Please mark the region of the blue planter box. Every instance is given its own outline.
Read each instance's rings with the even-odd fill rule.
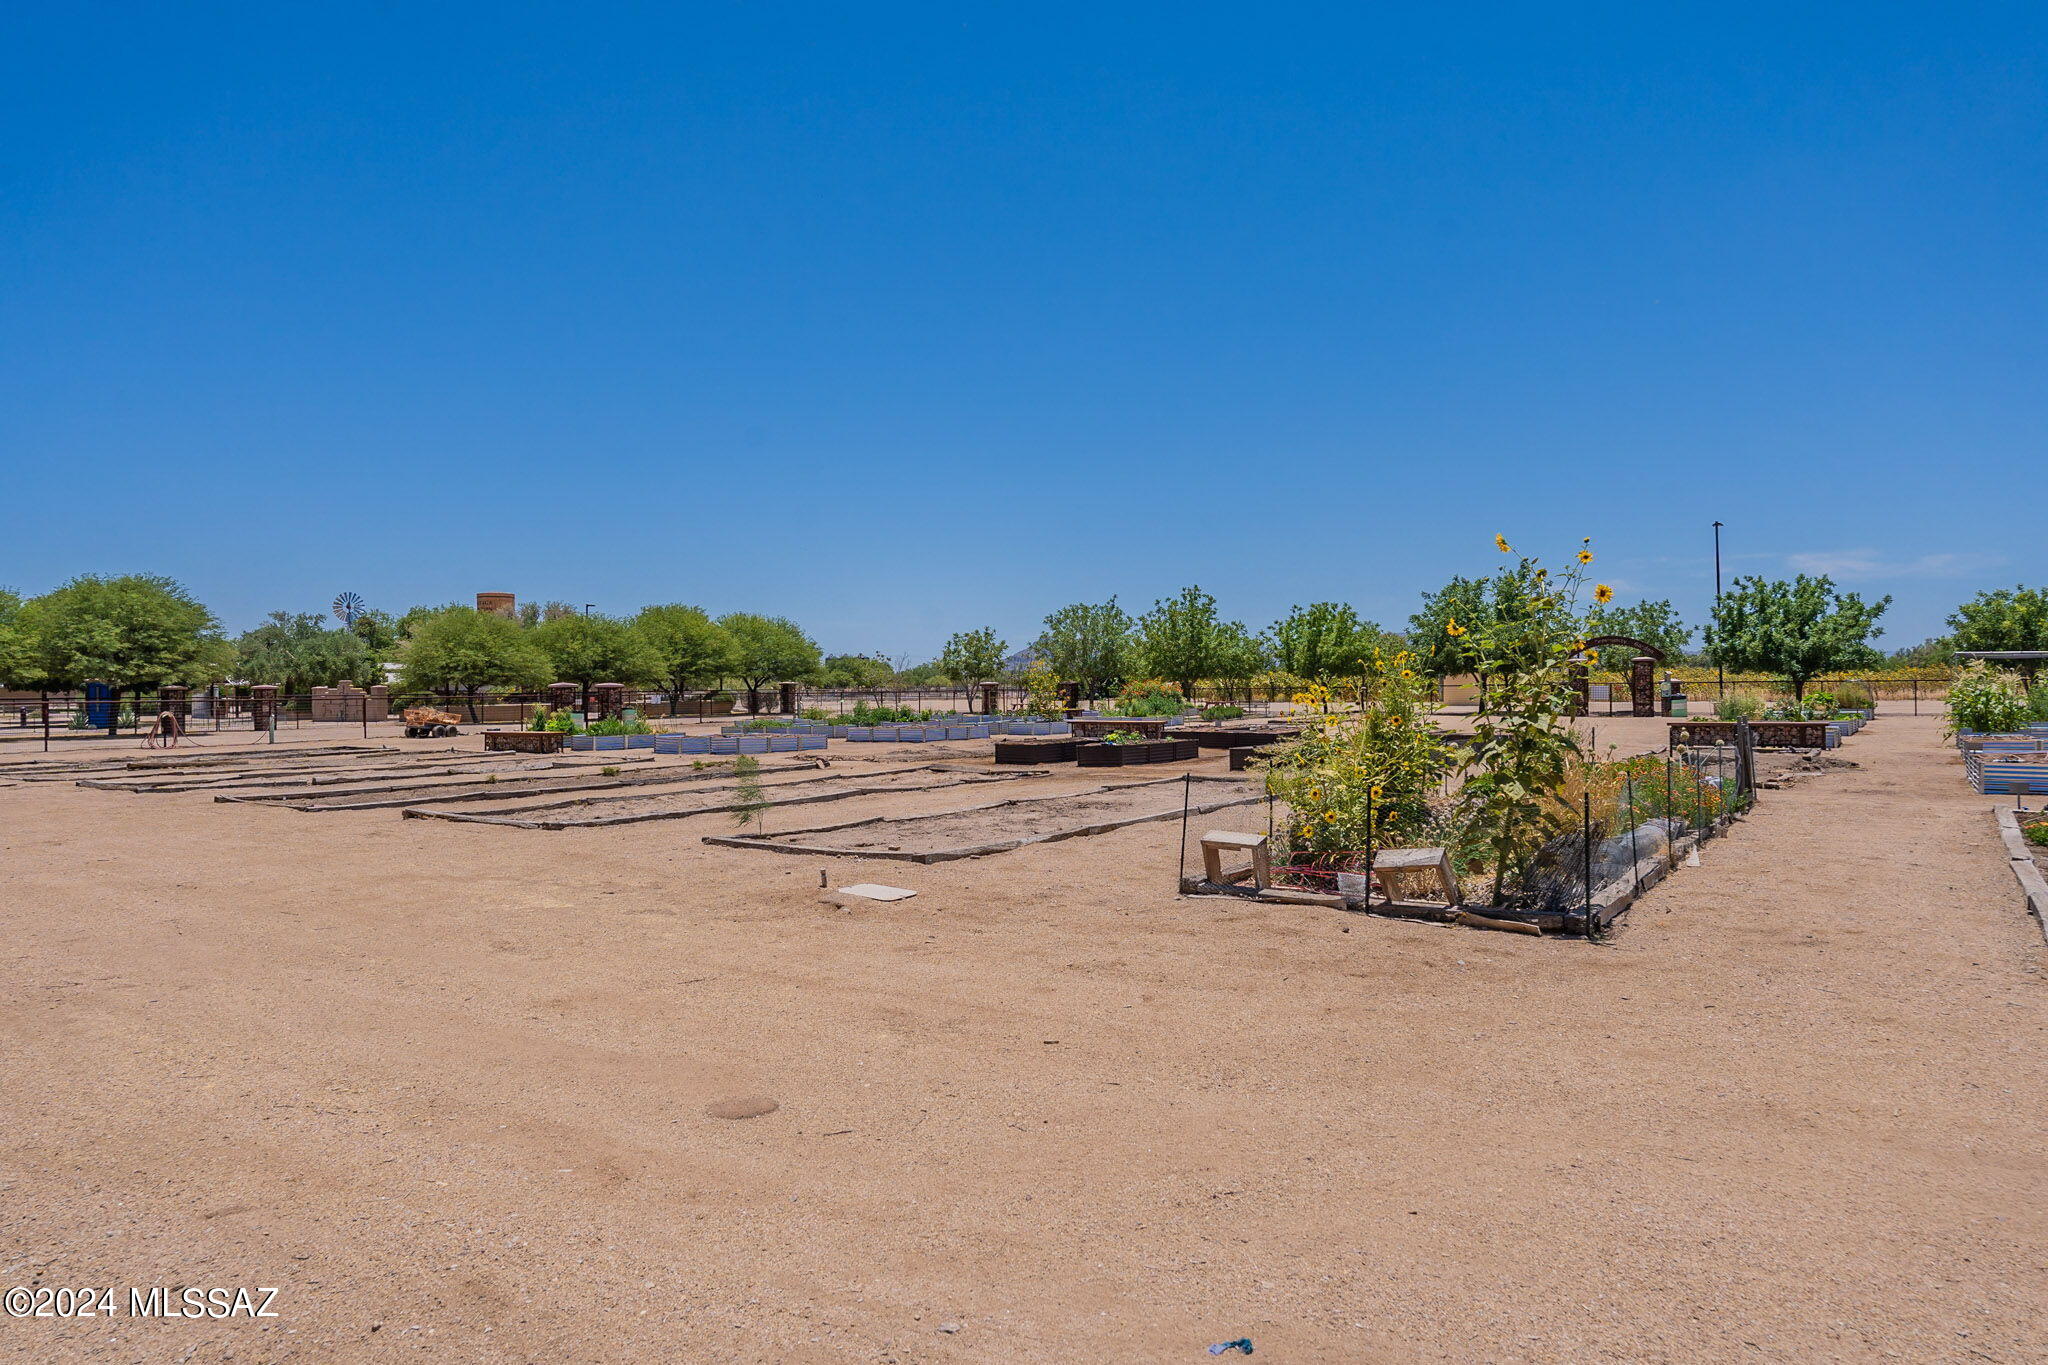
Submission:
[[[675,755],[684,754],[708,754],[711,750],[712,736],[663,735],[651,737],[655,740],[654,749],[657,754]]]

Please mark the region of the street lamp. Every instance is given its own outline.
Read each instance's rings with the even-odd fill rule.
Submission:
[[[1716,591],[1715,604],[1717,617],[1722,595],[1721,535],[1723,523],[1717,520],[1713,523],[1715,564]],[[1720,662],[1717,651],[1717,695],[1725,700],[1725,672]]]

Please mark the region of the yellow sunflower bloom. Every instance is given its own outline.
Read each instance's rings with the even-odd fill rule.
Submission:
[[[1595,586],[1593,595],[1596,602],[1602,605],[1609,603],[1613,597],[1613,590],[1609,585],[1601,584]]]
[[[1467,633],[1466,628],[1456,622],[1455,618],[1451,618],[1446,628],[1448,634],[1454,637],[1461,637]]]
[[[1582,549],[1577,555],[1578,562],[1582,564],[1590,564],[1594,559],[1594,555],[1590,550]]]
[[[1505,539],[1503,535],[1497,533],[1494,539],[1497,549],[1503,553],[1512,553],[1512,549],[1509,543]]]

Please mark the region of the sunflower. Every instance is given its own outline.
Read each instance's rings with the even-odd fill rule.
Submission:
[[[1595,586],[1593,596],[1595,601],[1602,605],[1608,604],[1613,599],[1613,590],[1609,585],[1601,584]]]
[[[1382,787],[1375,785],[1370,788],[1370,796],[1376,801],[1382,799],[1383,793]]]
[[[1466,628],[1456,622],[1455,618],[1451,618],[1448,622],[1446,629],[1448,634],[1453,637],[1463,637],[1467,632]]]
[[[1512,553],[1512,548],[1509,543],[1505,540],[1504,535],[1497,533],[1494,538],[1494,542],[1498,550],[1503,553]]]
[[[1593,553],[1588,549],[1582,549],[1577,555],[1577,559],[1580,564],[1590,564],[1594,559]]]

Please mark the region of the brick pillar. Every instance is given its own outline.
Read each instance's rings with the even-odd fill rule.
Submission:
[[[1631,661],[1630,674],[1631,708],[1632,715],[1638,717],[1654,717],[1656,713],[1654,669],[1657,661],[1648,656],[1636,656]]]
[[[390,716],[389,695],[389,686],[384,684],[375,684],[368,689],[368,720],[388,720]]]
[[[622,716],[624,684],[615,683],[597,683],[592,686],[593,708],[598,719],[618,719]]]
[[[189,719],[190,715],[189,688],[183,685],[161,684],[159,688],[159,711],[174,713],[182,727]]]
[[[251,698],[250,712],[254,729],[260,733],[268,730],[277,712],[279,685],[257,684],[250,687]]]
[[[778,686],[779,709],[782,714],[793,715],[797,712],[797,684],[784,682]]]

